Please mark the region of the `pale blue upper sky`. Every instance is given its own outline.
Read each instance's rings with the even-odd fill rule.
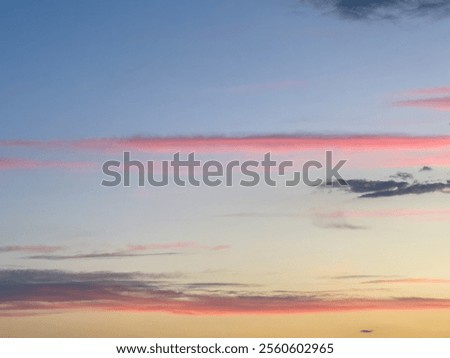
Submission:
[[[444,112],[403,108],[392,106],[406,91],[445,85],[448,80],[448,62],[450,51],[444,40],[450,36],[450,21],[432,21],[426,18],[385,21],[346,20],[293,1],[258,0],[238,1],[158,1],[71,1],[0,1],[0,119],[2,126],[0,139],[59,139],[140,135],[235,134],[308,132],[323,133],[379,133],[448,134],[448,115]]]

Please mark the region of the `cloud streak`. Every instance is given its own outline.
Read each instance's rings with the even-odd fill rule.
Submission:
[[[403,181],[387,180],[377,180],[355,179],[345,181],[346,185],[341,185],[344,183],[338,182],[334,182],[322,187],[342,189],[354,193],[360,194],[357,198],[375,198],[401,196],[415,194],[417,195],[438,192],[447,192],[450,188],[450,181],[444,182],[431,182],[419,183],[417,182],[411,183]]]
[[[394,105],[400,107],[409,107],[426,108],[441,111],[450,111],[450,87],[444,87],[426,88],[413,90],[406,93],[408,98],[400,100],[393,102]]]
[[[450,284],[450,279],[425,278],[402,278],[398,279],[386,279],[372,280],[361,282],[364,284]]]
[[[379,151],[384,152],[392,150],[417,151],[417,147],[423,150],[441,150],[450,148],[450,136],[423,136],[419,137],[403,136],[385,136],[351,135],[347,136],[295,135],[269,135],[265,136],[217,136],[177,137],[142,137],[85,139],[69,141],[0,141],[0,147],[19,147],[48,150],[52,149],[83,150],[107,153],[119,153],[126,151],[165,153],[173,153],[179,151],[193,151],[211,153],[261,152],[270,151],[283,153],[298,152],[310,150],[338,149],[358,153],[362,150],[367,151]]]
[[[63,250],[63,248],[58,246],[36,245],[15,245],[13,246],[0,246],[0,253],[9,253],[13,252],[26,253],[52,253]]]
[[[432,98],[411,99],[398,101],[394,103],[396,106],[405,107],[412,107],[427,108],[442,111],[450,111],[450,97],[436,97]]]
[[[397,19],[405,17],[422,17],[426,16],[437,17],[447,17],[450,13],[450,5],[448,1],[444,0],[304,0],[301,2],[311,4],[319,8],[328,10],[345,19],[362,20]]]
[[[446,86],[441,87],[427,88],[426,88],[414,90],[409,92],[410,95],[450,95],[450,87]]]
[[[365,226],[353,224],[348,222],[343,212],[338,211],[333,213],[316,211],[312,213],[313,223],[320,228],[333,229],[358,230],[369,229]]]
[[[382,278],[391,277],[393,276],[389,276],[371,275],[363,275],[359,274],[361,275],[340,275],[331,277],[331,279],[336,280],[354,280],[374,278]]]
[[[62,255],[34,255],[26,257],[26,259],[37,260],[48,260],[52,261],[67,260],[94,259],[134,258],[136,257],[159,256],[168,256],[179,255],[186,252],[195,250],[214,251],[220,251],[229,249],[230,245],[201,245],[194,242],[176,242],[172,243],[157,243],[145,245],[130,245],[123,249],[112,251],[97,251],[85,253]],[[172,251],[154,252],[150,251],[160,251],[162,250],[170,250]]]
[[[94,167],[95,165],[94,163],[84,162],[78,162],[56,161],[40,161],[18,158],[0,158],[0,170],[32,169],[48,168],[67,169],[88,169]]]
[[[198,155],[234,155],[238,156],[261,155],[268,152],[278,156],[290,156],[290,160],[295,156],[294,167],[299,167],[307,160],[323,160],[325,151],[332,150],[334,160],[345,159],[347,168],[368,168],[377,167],[402,169],[417,167],[432,166],[437,168],[450,166],[450,136],[433,136],[347,135],[330,136],[324,135],[268,135],[264,136],[244,136],[144,137],[98,138],[62,141],[57,140],[45,141],[0,141],[0,148],[19,148],[46,153],[52,151],[64,156],[83,155],[92,155],[98,163],[74,163],[66,160],[41,162],[22,159],[0,159],[0,170],[14,170],[21,169],[36,170],[42,168],[55,168],[76,169],[100,166],[99,162],[107,160],[104,156],[109,155],[108,159],[123,160],[123,152],[131,152],[134,159],[138,159],[145,154],[173,156],[176,152],[185,153],[194,152]],[[156,163],[156,171],[160,170],[161,164]],[[123,171],[123,166],[117,169]]]
[[[91,253],[68,255],[35,255],[26,257],[26,259],[41,260],[48,260],[52,261],[67,260],[90,259],[99,259],[122,258],[145,257],[152,256],[166,256],[179,255],[179,252],[173,252],[151,253],[139,253],[117,252],[100,252],[96,253]]]
[[[450,218],[450,209],[421,209],[399,208],[394,209],[363,210],[347,210],[319,212],[315,214],[325,218],[339,218],[341,217],[348,218],[414,218],[414,220],[441,221],[448,221]]]

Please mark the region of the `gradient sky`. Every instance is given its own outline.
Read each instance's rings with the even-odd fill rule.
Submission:
[[[444,1],[352,1],[277,1],[273,0],[223,1],[152,1],[0,2],[0,122],[0,336],[178,336],[307,336],[450,337],[450,203],[450,81],[448,67],[450,48],[444,42],[450,35],[450,6]],[[149,187],[102,187],[101,163],[110,159],[120,160],[125,150],[135,159],[162,161],[179,150],[184,156],[195,151],[201,160],[261,159],[269,150],[277,160],[292,160],[299,165],[309,159],[324,161],[326,151],[331,149],[336,160],[348,160],[342,172],[349,185],[343,188],[285,187],[280,181],[276,187]]]

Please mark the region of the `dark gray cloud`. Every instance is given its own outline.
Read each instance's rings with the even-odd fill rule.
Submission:
[[[405,186],[405,187],[394,190],[382,190],[361,195],[360,198],[373,198],[386,197],[406,195],[413,194],[423,194],[436,192],[440,192],[446,189],[450,189],[450,181],[445,183],[418,183]]]
[[[431,167],[427,166],[423,166],[419,171],[421,172],[426,171],[432,171],[433,169]]]
[[[414,194],[423,194],[437,192],[443,192],[446,190],[450,189],[450,180],[445,182],[431,182],[417,183],[419,182],[410,183],[405,181],[385,180],[352,179],[352,180],[345,180],[346,186],[341,182],[336,181],[332,183],[327,183],[325,187],[346,190],[350,192],[360,194],[358,198],[374,198],[400,196]]]
[[[72,272],[57,270],[45,270],[23,269],[17,270],[0,270],[0,284],[11,283],[31,284],[48,283],[64,283],[83,282],[93,284],[119,282],[128,282],[138,280],[154,281],[161,280],[175,279],[184,277],[184,274],[175,272],[161,273],[122,272],[101,271],[93,272]]]
[[[231,312],[268,310],[277,309],[280,305],[287,309],[291,303],[299,305],[303,303],[308,305],[307,309],[316,302],[323,302],[318,298],[311,295],[282,295],[269,292],[253,293],[245,293],[237,291],[227,292],[229,287],[248,288],[252,285],[229,282],[197,282],[183,283],[175,279],[184,277],[171,273],[161,273],[149,274],[136,272],[128,273],[113,272],[107,271],[102,272],[82,273],[54,270],[30,270],[0,270],[0,316],[16,314],[22,315],[29,311],[34,314],[38,311],[46,312],[73,309],[95,309],[120,310],[124,309],[186,313],[197,312]],[[209,287],[218,289],[214,293],[208,292]],[[195,292],[200,290],[205,291],[202,295]]]
[[[450,2],[447,0],[299,0],[303,3],[307,3],[324,10],[335,13],[341,17],[349,19],[397,19],[405,17],[421,17],[428,16],[440,18],[450,15]]]
[[[347,184],[350,191],[356,193],[365,193],[387,191],[392,191],[399,190],[403,189],[408,186],[408,183],[403,181],[399,182],[400,181],[388,180],[385,181],[381,180],[373,180],[357,179],[352,180],[348,180]]]

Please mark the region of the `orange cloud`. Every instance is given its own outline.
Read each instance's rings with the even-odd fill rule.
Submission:
[[[103,272],[81,273],[71,273],[62,271],[28,270],[2,270],[0,276],[0,315],[23,315],[30,311],[31,314],[53,312],[60,310],[77,310],[81,309],[98,310],[164,312],[179,314],[212,315],[229,315],[252,314],[258,315],[275,314],[299,314],[329,312],[367,311],[388,310],[415,310],[450,309],[450,299],[440,299],[425,297],[373,298],[345,298],[321,297],[320,293],[304,295],[294,293],[282,295],[272,292],[263,292],[258,294],[221,292],[216,290],[212,293],[198,294],[194,293],[187,288],[181,289],[176,283],[173,289],[166,280],[160,281],[150,275],[147,279],[144,274]]]
[[[414,310],[450,309],[450,299],[418,298],[368,299],[331,299],[325,300],[299,297],[255,296],[188,295],[180,295],[173,292],[155,292],[149,295],[141,293],[129,294],[121,296],[105,288],[92,288],[89,294],[76,287],[65,287],[57,285],[40,288],[25,299],[19,297],[13,302],[1,302],[0,307],[0,315],[14,313],[24,315],[27,310],[33,313],[37,311],[46,312],[62,310],[77,310],[82,309],[115,311],[160,312],[179,314],[206,315],[236,315],[247,314],[260,315],[283,314],[297,314],[366,311],[397,310],[401,311]]]

